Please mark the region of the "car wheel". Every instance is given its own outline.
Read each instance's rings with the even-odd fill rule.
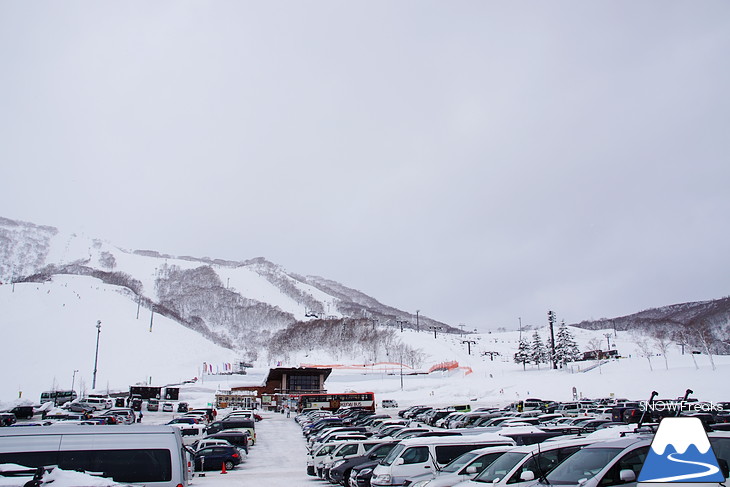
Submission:
[[[226,470],[230,470],[234,468],[234,463],[231,461],[226,461],[225,464]]]

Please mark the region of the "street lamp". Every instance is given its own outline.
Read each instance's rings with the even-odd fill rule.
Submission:
[[[73,371],[72,381],[72,385],[71,389],[73,393],[74,390],[75,378],[76,373],[80,370],[77,370],[77,369]]]
[[[96,348],[95,357],[92,385],[92,390],[96,389],[96,379],[97,371],[98,357],[99,343],[99,339],[101,326],[101,322],[99,319],[96,324],[97,332]]]

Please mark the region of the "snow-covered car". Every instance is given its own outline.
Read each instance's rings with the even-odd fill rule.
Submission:
[[[516,447],[513,446],[495,446],[470,451],[463,454],[455,459],[443,468],[435,472],[428,472],[422,475],[410,478],[411,483],[410,487],[450,487],[463,481],[472,479],[489,465],[506,452]]]
[[[197,440],[190,445],[191,449],[196,452],[202,449],[207,447],[218,446],[231,446],[231,443],[223,439],[219,439],[203,438],[204,439]]]
[[[10,487],[22,487],[26,485],[49,486],[57,485],[62,486],[72,485],[78,487],[122,487],[129,486],[129,484],[121,484],[109,479],[80,472],[68,470],[64,470],[58,467],[30,468],[21,465],[13,464],[0,464],[0,485]]]
[[[585,446],[596,442],[585,437],[581,439],[565,441],[557,441],[513,448],[499,457],[472,480],[458,484],[462,487],[483,485],[487,483],[495,487],[523,487],[535,483],[536,479],[542,478],[565,459]]]

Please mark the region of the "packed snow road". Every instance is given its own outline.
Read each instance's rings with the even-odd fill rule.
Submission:
[[[247,458],[234,469],[225,474],[215,471],[207,471],[205,477],[194,476],[192,485],[203,487],[237,487],[246,486],[291,487],[322,485],[322,481],[306,474],[306,451],[305,440],[299,427],[292,417],[287,419],[284,414],[270,413],[263,413],[264,419],[256,423],[257,442],[255,446],[251,447]]]

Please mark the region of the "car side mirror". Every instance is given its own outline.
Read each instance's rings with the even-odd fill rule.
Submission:
[[[395,461],[395,465],[401,465],[405,464],[405,460],[403,458],[399,458]]]
[[[466,474],[472,475],[477,473],[477,467],[475,466],[468,466],[466,469]]]
[[[634,482],[636,479],[636,475],[634,471],[630,469],[625,469],[620,471],[619,476],[620,480],[623,482]]]
[[[520,476],[520,480],[525,481],[531,481],[535,479],[535,473],[529,470],[527,470],[522,472]]]

